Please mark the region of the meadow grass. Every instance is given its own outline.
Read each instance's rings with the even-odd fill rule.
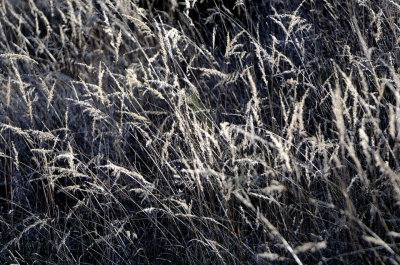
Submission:
[[[394,0],[341,1],[325,0],[160,1],[152,0],[0,0],[0,262],[4,264],[400,264],[400,4]]]

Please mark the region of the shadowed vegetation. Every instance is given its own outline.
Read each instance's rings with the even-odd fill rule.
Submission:
[[[2,0],[0,5],[0,260],[2,264],[365,264],[400,264],[400,22],[400,3],[390,0],[348,1],[318,0],[231,1],[77,0]]]

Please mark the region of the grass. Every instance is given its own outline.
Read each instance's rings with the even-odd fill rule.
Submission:
[[[291,1],[170,1],[168,5],[161,1],[95,0],[2,0],[0,6],[0,258],[2,264],[375,264],[400,264],[400,137],[400,30],[400,4],[392,0],[348,1],[315,0]]]

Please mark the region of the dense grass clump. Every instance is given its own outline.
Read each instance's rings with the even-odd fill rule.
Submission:
[[[0,264],[369,264],[400,264],[400,3],[392,0],[344,1],[322,0],[242,1],[68,0],[1,0],[0,6]]]

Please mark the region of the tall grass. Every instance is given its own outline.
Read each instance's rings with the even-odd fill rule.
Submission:
[[[0,7],[0,263],[37,264],[400,264],[400,48],[400,4],[391,0],[347,1],[318,0],[272,1],[171,1],[164,5],[162,1],[96,0],[2,0]]]

